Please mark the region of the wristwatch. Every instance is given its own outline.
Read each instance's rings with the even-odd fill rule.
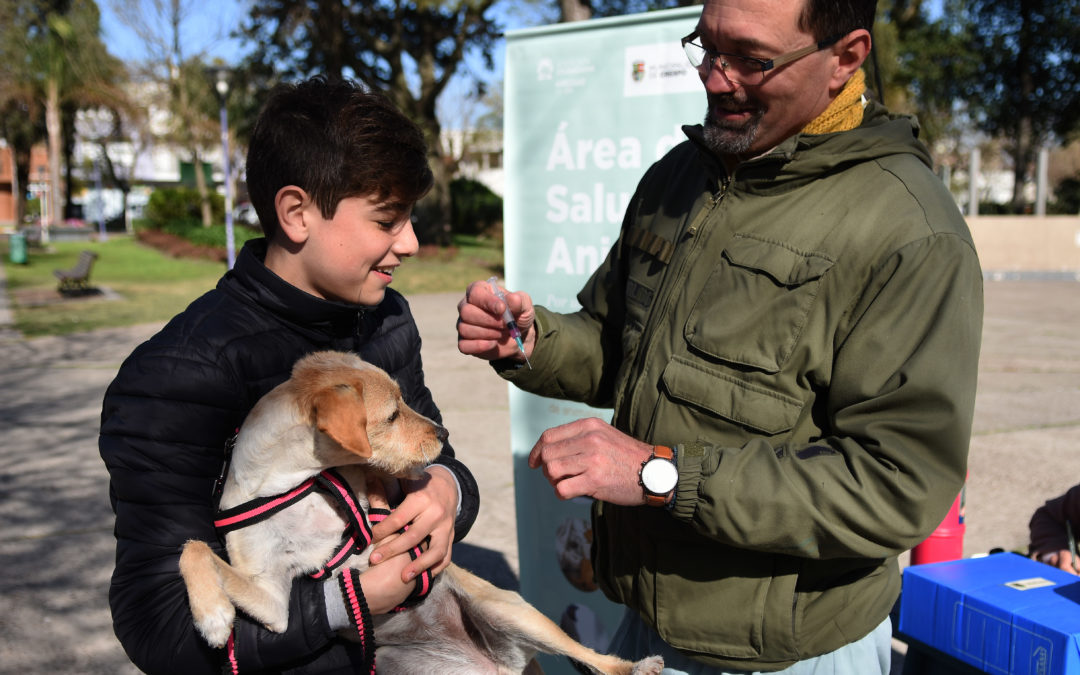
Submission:
[[[671,448],[664,446],[654,446],[653,455],[642,463],[639,475],[639,482],[642,486],[644,491],[646,504],[650,506],[665,506],[669,496],[676,487],[678,480],[678,469],[673,460],[674,454]]]

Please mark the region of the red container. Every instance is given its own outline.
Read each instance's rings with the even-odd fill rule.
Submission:
[[[910,564],[914,565],[962,559],[963,555],[963,540],[965,531],[964,514],[964,501],[965,493],[963,488],[942,523],[936,528],[924,542],[914,547],[911,551]]]

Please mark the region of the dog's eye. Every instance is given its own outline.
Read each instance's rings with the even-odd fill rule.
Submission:
[[[400,413],[396,408],[387,419],[387,423],[393,423],[400,417]]]

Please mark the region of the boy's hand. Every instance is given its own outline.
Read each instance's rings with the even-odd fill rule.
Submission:
[[[532,330],[535,320],[535,310],[530,296],[523,292],[505,292],[506,304],[501,300],[485,281],[476,281],[469,285],[464,298],[458,305],[459,317],[457,321],[458,347],[461,353],[491,361],[506,358],[523,359],[515,341],[510,335],[502,317],[504,309],[509,309],[522,336],[527,357],[531,358],[536,339],[535,330]]]
[[[406,582],[402,577],[404,570],[412,561],[408,554],[401,553],[377,566],[372,565],[360,575],[361,587],[370,611],[373,615],[384,614],[401,605],[413,592],[416,582],[412,580]],[[366,483],[367,496],[370,507],[389,511],[390,507],[382,481],[368,472]],[[382,541],[389,542],[400,536],[395,531]]]
[[[416,580],[404,581],[404,570],[412,561],[409,555],[403,553],[386,560],[383,564],[371,566],[359,575],[360,584],[371,615],[386,614],[404,603],[412,593],[416,585]],[[397,535],[392,535],[387,541],[391,540]]]
[[[425,478],[415,481],[401,481],[407,493],[405,498],[387,518],[373,527],[373,535],[377,545],[369,558],[373,566],[393,558],[419,545],[426,546],[426,551],[401,570],[401,581],[411,584],[419,573],[428,568],[432,574],[438,574],[450,564],[458,497],[457,483],[448,469],[435,465],[427,468]],[[407,530],[399,536],[392,536],[407,525]]]
[[[1042,552],[1034,553],[1031,557],[1036,560],[1052,566],[1075,575],[1080,574],[1080,561],[1074,559],[1074,557],[1068,549],[1062,549],[1058,551]]]

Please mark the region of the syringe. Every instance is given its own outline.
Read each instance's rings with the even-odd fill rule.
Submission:
[[[526,354],[521,333],[511,312],[505,295],[497,284],[497,278],[494,276],[488,279],[489,286],[499,299],[503,301],[504,305],[504,309],[502,317],[508,329],[511,336],[515,341],[529,368],[531,370],[531,364]]]

